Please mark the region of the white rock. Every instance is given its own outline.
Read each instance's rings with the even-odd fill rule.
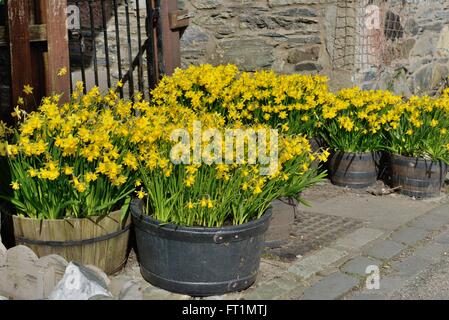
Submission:
[[[49,300],[88,300],[95,296],[105,296],[112,297],[111,293],[107,290],[107,285],[105,282],[103,277],[100,277],[90,269],[73,262],[70,262],[63,277],[56,287],[49,296]]]
[[[3,296],[0,296],[0,301],[5,300],[9,300],[9,299]]]

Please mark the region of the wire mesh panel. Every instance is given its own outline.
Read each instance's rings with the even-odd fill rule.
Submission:
[[[332,57],[334,68],[352,71],[354,67],[356,36],[356,12],[355,8],[356,0],[337,0],[335,4],[336,6],[335,26],[333,46]]]
[[[402,39],[404,35],[404,30],[402,23],[406,18],[408,8],[405,4],[394,8],[388,1],[380,0],[363,0],[358,1],[357,14],[357,35],[358,33],[355,58],[356,56],[355,68],[358,73],[363,73],[373,68],[380,68],[384,65],[390,63],[393,57],[392,48],[396,46],[398,41]]]
[[[379,76],[383,69],[400,56],[400,49],[405,36],[404,26],[418,6],[410,1],[366,0],[336,0],[336,7],[334,47],[332,54],[334,68],[350,71],[355,77],[354,81],[360,80],[366,72],[373,72]]]

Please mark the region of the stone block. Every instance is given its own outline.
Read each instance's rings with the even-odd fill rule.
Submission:
[[[337,299],[358,285],[359,283],[358,279],[344,274],[339,272],[336,272],[322,279],[317,283],[311,287],[305,290],[302,299],[307,300],[330,300]]]
[[[308,256],[297,262],[288,269],[288,271],[304,279],[306,279],[341,259],[347,255],[345,251],[328,248],[324,248],[312,255]]]
[[[405,249],[405,246],[399,243],[389,240],[381,240],[366,250],[365,249],[365,253],[369,256],[380,259],[385,260],[386,260],[390,259],[398,254],[404,249]]]
[[[345,272],[346,273],[356,274],[360,276],[365,277],[369,275],[366,272],[367,267],[370,266],[374,265],[379,267],[383,264],[380,260],[372,259],[367,257],[359,256],[345,263],[341,269],[341,271]]]
[[[397,242],[409,245],[413,245],[417,242],[424,239],[428,233],[428,231],[424,229],[415,227],[406,227],[392,233],[391,235],[391,239]]]

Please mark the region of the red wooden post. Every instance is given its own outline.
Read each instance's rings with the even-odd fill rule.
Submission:
[[[68,101],[70,97],[70,60],[69,55],[68,32],[66,23],[67,21],[67,0],[40,0],[42,1],[46,1],[46,13],[43,13],[46,17],[45,21],[47,26],[47,40],[48,48],[46,66],[47,89],[46,91],[47,95],[63,93],[63,101]],[[57,75],[62,68],[66,68],[68,72],[64,75]]]
[[[7,2],[8,24],[10,46],[11,66],[11,80],[12,102],[14,106],[17,104],[19,97],[23,97],[25,102],[23,108],[28,111],[32,110],[34,102],[31,95],[26,95],[22,92],[25,85],[32,85],[32,72],[31,55],[29,37],[29,0],[14,0]]]
[[[178,11],[178,0],[162,0],[160,6],[160,13],[162,37],[162,48],[164,68],[165,74],[171,75],[177,67],[180,67],[181,63],[180,38],[180,29],[170,29],[170,14]]]

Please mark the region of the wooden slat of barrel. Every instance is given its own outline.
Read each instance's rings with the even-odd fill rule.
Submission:
[[[82,240],[105,236],[122,230],[122,226],[129,226],[130,218],[125,225],[120,220],[121,212],[117,211],[104,218],[75,219],[55,220],[39,220],[15,217],[13,217],[15,234],[16,238],[23,238],[32,240],[47,241],[56,241],[61,242]],[[92,243],[73,246],[56,246],[41,244],[31,244],[23,242],[23,244],[31,248],[39,257],[51,254],[58,254],[70,261],[77,261],[85,265],[94,265],[104,270],[108,273],[115,271],[120,267],[126,258],[127,248],[129,236],[129,229],[127,231],[112,238]]]
[[[419,198],[426,198],[438,196],[440,195],[442,185],[446,175],[447,169],[447,165],[440,161],[432,161],[421,158],[392,155],[391,158],[392,187],[399,187],[402,194]]]
[[[375,183],[377,179],[377,169],[374,154],[370,153],[347,153],[337,152],[331,157],[330,164],[330,173],[331,181],[336,185],[354,188],[365,188]]]

